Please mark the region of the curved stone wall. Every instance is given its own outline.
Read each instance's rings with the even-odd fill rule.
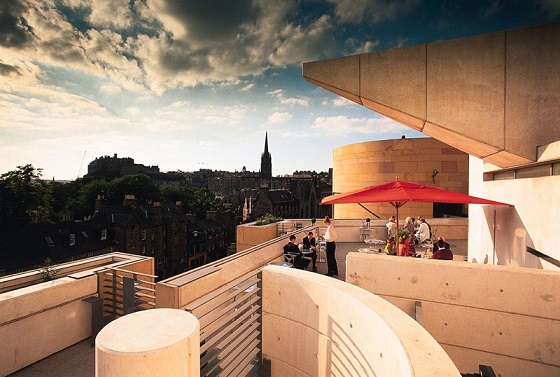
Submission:
[[[468,194],[468,155],[458,150],[432,138],[418,138],[414,139],[400,139],[366,142],[346,145],[333,150],[333,192],[345,192],[392,181],[397,177],[402,180],[450,190]],[[416,216],[420,215],[427,218],[433,218],[433,203],[417,203],[409,202],[399,210],[399,217],[403,219],[407,216]],[[335,205],[334,217],[340,219],[355,218],[374,218],[371,214],[356,204]],[[363,204],[369,209],[383,219],[395,214],[394,208],[386,202],[376,204]],[[438,171],[436,177],[432,178],[434,170]]]
[[[431,375],[460,376],[459,371],[441,347],[422,327],[406,314],[388,302],[362,289],[328,277],[293,269],[275,266],[268,266],[263,269],[263,325],[263,357],[271,361],[271,375],[282,376],[328,376],[332,375],[397,376],[426,376]]]

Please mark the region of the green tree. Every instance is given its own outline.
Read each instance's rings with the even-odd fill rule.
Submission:
[[[80,180],[76,180],[68,183],[65,183],[54,181],[49,182],[48,185],[52,193],[52,206],[55,213],[59,214],[63,211],[69,211],[68,202],[72,199],[77,198],[81,185]]]
[[[87,218],[95,213],[95,202],[98,195],[110,192],[111,183],[107,179],[101,178],[99,179],[94,179],[82,184],[78,192],[78,195],[70,199],[67,203],[66,209],[74,213],[76,218]]]
[[[207,211],[220,209],[219,201],[215,198],[215,194],[209,190],[203,189],[196,189],[184,187],[163,187],[161,190],[161,196],[163,201],[168,202],[172,202],[181,201],[186,212],[194,214],[199,218],[204,218]]]
[[[119,178],[113,179],[110,183],[107,193],[108,193],[107,198],[110,204],[119,205],[117,204],[122,204],[125,195],[134,194],[138,204],[143,204],[149,200],[156,201],[160,200],[160,192],[158,187],[153,183],[152,179],[145,175],[138,174],[136,175],[129,175]]]
[[[54,212],[51,205],[52,197],[49,187],[41,178],[42,174],[41,169],[37,169],[29,164],[24,166],[18,166],[16,170],[5,173],[0,176],[0,225],[5,226],[15,226],[22,225],[32,222],[53,222]]]

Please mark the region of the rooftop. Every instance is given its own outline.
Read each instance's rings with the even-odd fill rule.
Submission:
[[[95,377],[95,348],[92,343],[92,339],[86,339],[16,372],[10,375],[10,377],[59,377],[72,376],[91,377]],[[339,276],[331,279],[337,279],[342,281],[346,281],[346,258],[349,253],[355,253],[359,249],[364,247],[364,242],[345,242],[343,243],[337,243],[336,256],[339,269]],[[456,240],[448,240],[454,253],[454,260],[457,262],[463,262],[463,257],[467,255],[467,240],[458,239]],[[325,274],[327,271],[326,261],[320,262],[318,260],[317,266],[318,270],[318,274]],[[420,253],[424,251],[420,248],[418,248]],[[312,269],[310,264],[308,270]],[[309,271],[310,275],[314,273]]]

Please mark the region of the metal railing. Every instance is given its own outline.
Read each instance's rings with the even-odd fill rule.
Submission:
[[[103,315],[115,318],[137,311],[155,308],[155,280],[157,276],[116,268],[112,268],[98,273],[100,297],[103,299]]]
[[[261,326],[261,306],[262,306],[260,269],[257,269],[190,303],[184,309],[196,316],[200,320],[201,352],[201,371],[200,376],[251,376],[256,375],[260,367],[262,347]]]

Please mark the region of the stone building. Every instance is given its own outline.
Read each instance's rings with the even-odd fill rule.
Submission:
[[[468,154],[432,138],[402,138],[392,140],[370,141],[342,146],[333,150],[334,186],[333,192],[346,192],[391,181],[398,177],[402,180],[468,194],[468,179],[469,173]],[[403,217],[420,215],[427,218],[450,216],[467,216],[467,206],[454,204],[422,203],[409,203],[400,209],[399,215]],[[373,215],[357,204],[336,205],[334,216],[340,218],[374,218]],[[377,203],[371,204],[363,203],[362,205],[381,218],[387,218],[394,214],[394,209],[389,203]]]
[[[116,243],[114,230],[105,223],[98,220],[78,222],[67,221],[55,224],[33,223],[21,228],[0,229],[0,237],[2,241],[2,247],[0,247],[0,275],[9,274],[37,268],[43,264],[48,257],[54,264],[68,262],[79,259],[100,255],[118,250],[118,244]]]
[[[160,173],[158,166],[147,166],[140,164],[136,164],[132,158],[119,158],[116,153],[114,156],[106,156],[95,158],[95,160],[88,164],[88,172],[85,176],[92,177],[102,177],[113,178],[136,174],[155,174]]]
[[[299,218],[299,201],[294,196],[291,191],[282,189],[269,189],[265,187],[260,189],[257,193],[254,202],[253,200],[252,219],[254,220],[267,214],[271,214],[277,217],[286,218]]]

